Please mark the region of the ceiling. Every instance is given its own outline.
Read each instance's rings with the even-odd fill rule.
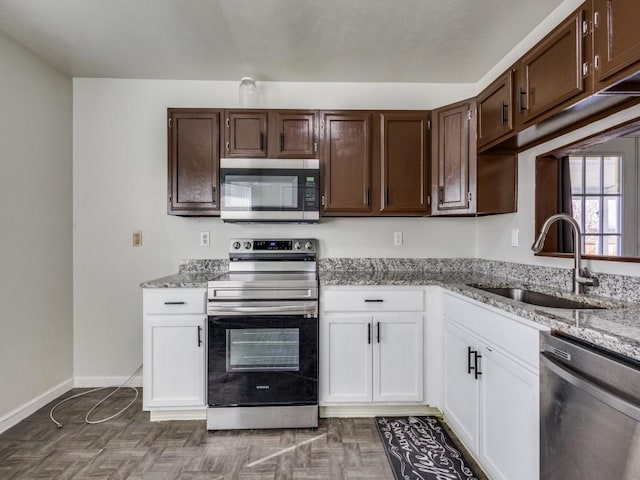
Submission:
[[[251,76],[260,81],[373,82],[475,83],[563,0],[187,0],[0,0],[0,30],[72,77],[96,77],[219,80],[237,80],[243,76]]]

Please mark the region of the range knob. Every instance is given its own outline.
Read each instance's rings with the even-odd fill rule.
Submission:
[[[295,242],[294,243],[294,249],[299,250],[303,247],[302,246],[301,242],[297,241]]]
[[[311,241],[307,241],[305,244],[305,248],[308,250],[314,249],[313,248],[313,243]]]
[[[241,243],[237,241],[235,241],[234,243],[233,241],[232,247],[237,250],[238,249],[241,247]]]
[[[244,243],[245,250],[246,249],[251,249],[252,245],[252,243],[248,241]]]

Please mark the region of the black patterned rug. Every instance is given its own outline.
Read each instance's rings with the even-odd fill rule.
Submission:
[[[440,423],[435,417],[377,417],[376,424],[382,439],[396,480],[478,480],[478,476],[473,472]]]

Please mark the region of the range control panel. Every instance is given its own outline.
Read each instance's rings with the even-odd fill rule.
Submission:
[[[316,253],[317,239],[230,239],[229,254],[240,253],[267,253],[271,252],[276,253]]]

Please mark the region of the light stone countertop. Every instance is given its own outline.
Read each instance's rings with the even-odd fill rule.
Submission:
[[[605,297],[598,297],[589,295],[577,297],[570,293],[538,285],[519,282],[473,272],[449,271],[432,272],[417,270],[340,270],[328,269],[320,272],[319,276],[320,288],[331,285],[339,286],[439,286],[503,311],[526,319],[640,361],[640,304],[625,302]],[[582,300],[606,308],[601,310],[591,310],[551,309],[526,304],[477,289],[466,285],[471,283],[498,286],[522,287],[541,292],[572,299]],[[220,276],[222,272],[196,272],[192,273],[180,273],[141,283],[142,288],[206,288],[208,281]]]

